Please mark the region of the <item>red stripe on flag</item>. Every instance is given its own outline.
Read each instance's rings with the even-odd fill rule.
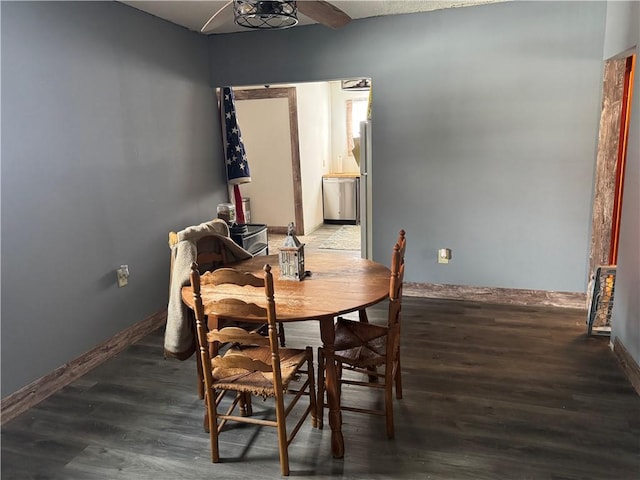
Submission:
[[[246,223],[243,208],[242,196],[240,190],[239,185],[233,185],[234,194],[234,198],[236,207],[236,223],[241,224],[241,225]]]

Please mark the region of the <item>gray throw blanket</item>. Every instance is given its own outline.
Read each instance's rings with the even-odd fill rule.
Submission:
[[[200,238],[207,236],[213,236],[218,237],[226,251],[228,261],[231,263],[253,257],[250,253],[239,246],[230,238],[228,225],[222,219],[215,219],[196,226],[189,227],[175,234],[170,234],[170,241],[172,266],[164,345],[165,357],[172,357],[182,360],[189,358],[195,350],[195,343],[193,313],[183,302],[181,296],[182,287],[190,284],[189,278],[191,265],[197,258],[196,244]]]

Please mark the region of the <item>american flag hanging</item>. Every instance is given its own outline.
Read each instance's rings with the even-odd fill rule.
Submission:
[[[240,184],[251,182],[251,177],[241,133],[237,120],[235,105],[235,98],[231,87],[222,87],[222,107],[221,111],[225,135],[225,159],[227,174],[228,184],[233,186],[236,209],[237,221],[241,224],[245,223],[242,199],[239,187]]]
[[[224,122],[226,135],[225,155],[228,183],[231,185],[237,185],[251,182],[249,167],[240,129],[237,121],[234,95],[231,87],[223,87],[222,92]]]

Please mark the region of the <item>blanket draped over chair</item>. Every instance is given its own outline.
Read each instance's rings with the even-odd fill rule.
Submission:
[[[250,253],[239,246],[230,238],[229,229],[225,221],[220,219],[215,219],[211,221],[189,227],[177,233],[170,233],[169,240],[171,251],[172,266],[164,343],[164,349],[165,357],[172,357],[182,360],[189,358],[195,351],[195,341],[193,313],[182,301],[181,292],[183,286],[189,285],[189,275],[192,262],[196,262],[197,254],[197,241],[206,236],[213,236],[219,238],[222,246],[226,251],[227,262],[232,263],[253,257]]]

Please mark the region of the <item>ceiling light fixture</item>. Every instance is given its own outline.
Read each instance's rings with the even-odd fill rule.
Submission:
[[[296,1],[290,0],[233,0],[234,8],[234,20],[237,25],[248,28],[259,29],[282,29],[295,26],[298,22]]]

